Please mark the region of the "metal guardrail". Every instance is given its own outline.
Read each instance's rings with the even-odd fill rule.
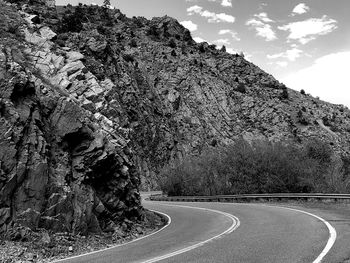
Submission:
[[[276,201],[285,200],[304,200],[302,201],[319,200],[333,201],[335,202],[340,201],[350,203],[350,194],[329,194],[317,193],[313,194],[305,193],[278,193],[274,194],[251,194],[229,195],[201,196],[175,196],[151,195],[149,200],[156,201],[177,201],[198,202],[202,201],[211,202],[239,202],[262,201],[271,201],[278,200]]]

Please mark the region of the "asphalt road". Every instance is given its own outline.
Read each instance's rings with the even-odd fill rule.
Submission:
[[[284,263],[313,262],[318,257],[325,247],[329,238],[329,231],[325,224],[313,217],[293,210],[256,204],[204,203],[183,203],[149,202],[145,201],[144,207],[165,213],[171,217],[171,223],[161,231],[151,236],[135,242],[100,252],[76,258],[69,259],[59,262],[111,262],[115,263],[120,262],[221,262],[240,263],[238,262],[271,263],[275,262]],[[341,234],[332,248],[322,262],[332,263],[345,262],[350,253],[350,235]],[[231,214],[239,218],[239,222],[221,213],[212,211],[215,210]],[[181,254],[166,258],[177,251],[188,250],[194,245],[194,249]],[[333,217],[332,221],[336,222],[340,218]],[[212,210],[197,209],[192,207],[199,207]],[[200,242],[210,241],[199,246]],[[165,259],[159,260],[162,255]],[[211,241],[214,236],[219,236]]]

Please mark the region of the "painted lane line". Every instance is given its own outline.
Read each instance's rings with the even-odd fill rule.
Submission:
[[[52,263],[55,263],[73,259],[90,255],[113,249],[130,244],[149,237],[154,235],[162,231],[166,228],[171,224],[171,217],[168,215],[162,212],[155,210],[148,209],[148,210],[162,215],[166,217],[167,219],[167,224],[163,227],[160,229],[148,235],[146,235],[128,242],[120,244],[110,247],[99,250],[97,250],[90,252],[74,256],[66,258],[64,258],[52,261]]]
[[[176,207],[187,208],[200,210],[213,212],[216,213],[221,214],[231,219],[232,223],[230,227],[223,232],[211,238],[190,246],[170,253],[160,256],[144,261],[141,262],[144,263],[152,263],[156,262],[175,256],[192,250],[202,246],[207,243],[215,239],[221,238],[223,236],[231,233],[235,230],[240,226],[240,221],[237,217],[225,212],[220,211],[211,209],[196,207],[180,205],[174,205],[159,203],[156,204],[173,207]]]
[[[279,206],[276,207],[278,207],[289,210],[300,212],[313,217],[317,219],[326,225],[328,229],[329,233],[329,238],[326,245],[319,256],[311,263],[321,263],[323,259],[328,253],[334,244],[336,240],[337,236],[337,233],[334,227],[328,222],[324,219],[319,216],[316,215],[302,210],[291,208]],[[273,207],[275,206],[271,206],[269,207]]]

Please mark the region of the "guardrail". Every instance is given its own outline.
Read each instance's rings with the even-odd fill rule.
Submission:
[[[313,194],[305,193],[277,193],[275,194],[252,194],[230,195],[201,196],[175,196],[153,195],[150,196],[150,200],[155,201],[170,201],[193,202],[239,202],[262,201],[280,201],[291,200],[312,201],[319,200],[317,201],[334,202],[350,203],[350,194],[327,194],[317,193]]]

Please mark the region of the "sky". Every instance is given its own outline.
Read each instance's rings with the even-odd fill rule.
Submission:
[[[148,18],[167,15],[175,18],[183,25],[190,30],[193,38],[198,42],[206,41],[219,47],[225,45],[227,51],[231,53],[243,52],[246,58],[291,88],[299,91],[303,89],[308,93],[323,100],[338,104],[342,104],[350,108],[350,0],[267,0],[263,1],[253,0],[110,0],[112,5],[119,9],[129,17],[136,16],[142,16]],[[104,0],[56,0],[57,6],[69,3],[74,5],[80,2],[86,4],[102,4]]]

